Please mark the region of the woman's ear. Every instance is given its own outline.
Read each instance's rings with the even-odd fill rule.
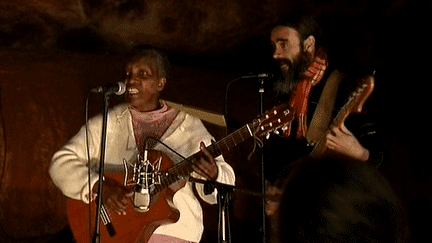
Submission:
[[[160,78],[159,80],[158,87],[158,91],[162,91],[163,90],[166,83],[166,78]]]

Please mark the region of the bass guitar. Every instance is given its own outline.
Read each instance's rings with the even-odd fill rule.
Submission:
[[[184,186],[193,170],[192,165],[202,156],[200,151],[175,165],[167,156],[160,151],[148,150],[144,160],[139,160],[134,166],[134,181],[135,193],[142,192],[144,202],[142,207],[135,208],[132,204],[126,207],[126,215],[116,215],[103,211],[108,216],[115,231],[115,234],[106,227],[100,227],[100,238],[102,242],[128,243],[133,242],[147,242],[155,229],[161,225],[176,222],[179,218],[180,213],[172,204],[173,195]],[[268,138],[270,134],[288,129],[293,119],[293,115],[288,104],[281,104],[268,111],[250,123],[237,130],[221,140],[208,146],[207,150],[215,157],[228,152],[236,146],[250,138],[258,139],[264,136]],[[89,242],[92,238],[96,218],[88,212],[96,212],[95,201],[89,204],[73,199],[67,199],[67,213],[71,229],[75,238],[78,243]],[[104,177],[111,177],[126,186],[130,186],[125,181],[127,173],[104,173]]]

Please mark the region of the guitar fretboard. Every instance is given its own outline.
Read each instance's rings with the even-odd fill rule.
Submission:
[[[253,137],[254,131],[257,125],[257,121],[246,125],[237,130],[221,140],[212,144],[206,148],[214,157],[216,157],[229,151],[238,145],[250,138]],[[161,176],[161,184],[155,185],[155,189],[151,192],[155,195],[177,181],[182,179],[186,179],[193,170],[191,165],[199,159],[201,155],[201,151],[196,153],[184,160],[174,166]]]

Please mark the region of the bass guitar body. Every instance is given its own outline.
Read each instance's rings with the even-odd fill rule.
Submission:
[[[185,185],[184,181],[179,181],[173,184],[159,192],[156,196],[151,197],[149,210],[145,212],[136,212],[132,203],[126,207],[126,215],[119,215],[108,212],[109,218],[115,231],[115,235],[110,235],[108,229],[100,219],[100,242],[128,243],[133,242],[147,242],[156,228],[164,224],[174,223],[179,219],[180,213],[173,205],[172,199],[174,194]],[[91,242],[94,236],[96,212],[96,200],[88,204],[78,200],[72,199],[68,199],[67,204],[67,213],[71,229],[77,243],[86,243]],[[172,161],[160,151],[149,150],[149,161],[157,161],[162,157],[161,170],[166,170],[173,166]],[[124,173],[104,173],[104,177],[109,177],[114,179],[121,183],[124,181]]]

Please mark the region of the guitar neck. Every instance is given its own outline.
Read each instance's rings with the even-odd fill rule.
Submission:
[[[360,113],[364,104],[371,94],[374,88],[374,77],[369,75],[363,82],[356,90],[356,91],[352,93],[347,102],[342,108],[329,127],[329,128],[316,145],[311,154],[314,156],[319,155],[324,152],[325,149],[323,144],[324,138],[331,130],[332,128],[341,126],[352,112],[356,113]]]
[[[213,156],[214,157],[216,157],[222,154],[227,153],[232,149],[238,145],[242,143],[253,136],[253,132],[256,126],[256,124],[252,123],[246,125],[232,133],[228,136],[221,140],[210,145],[207,149]]]
[[[217,142],[212,143],[207,149],[212,155],[214,158],[224,153],[228,152],[236,146],[250,138],[253,137],[253,132],[256,127],[256,122],[250,123],[237,130],[221,140]],[[161,179],[161,184],[156,186],[154,193],[157,193],[161,191],[179,180],[188,178],[190,173],[193,171],[192,165],[201,157],[201,151],[200,151],[182,161],[174,166],[163,175]]]
[[[342,107],[337,115],[334,119],[326,133],[330,132],[331,128],[338,127],[339,127],[343,124],[350,114],[351,108],[353,104],[353,97],[350,97],[346,104]]]

